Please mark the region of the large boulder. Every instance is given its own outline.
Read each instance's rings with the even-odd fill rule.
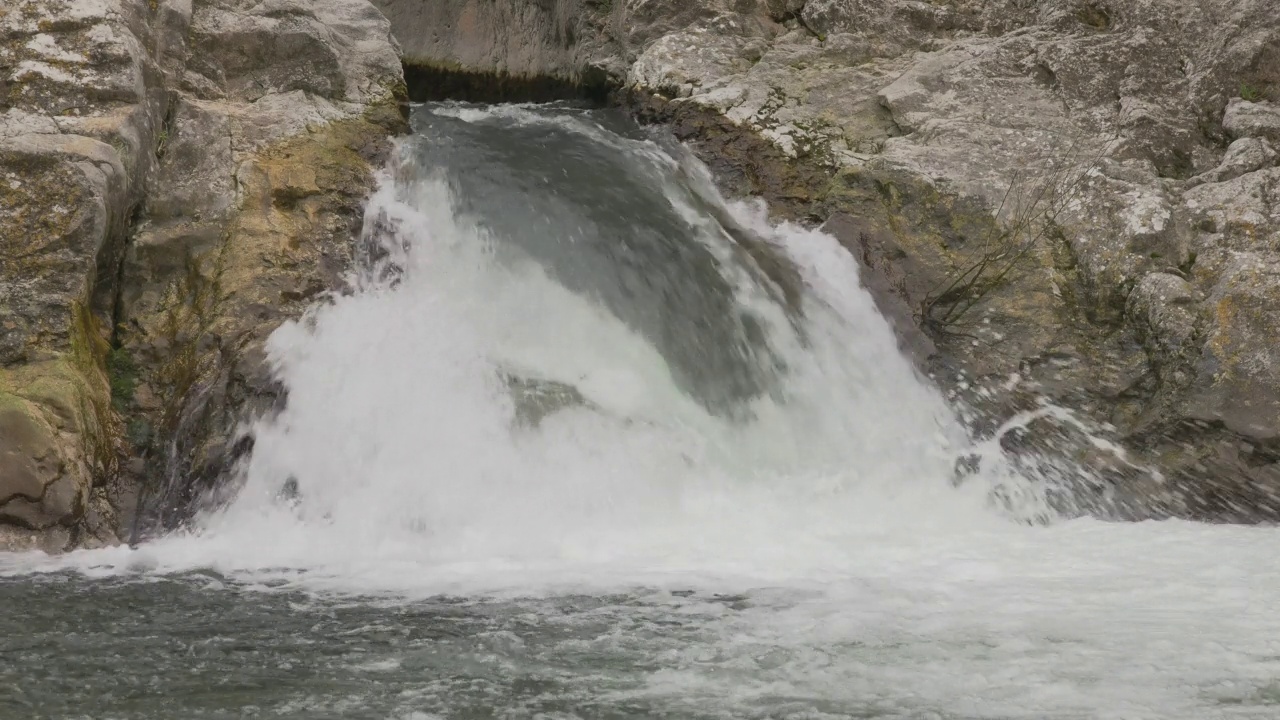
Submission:
[[[531,2],[497,3],[484,0],[443,0],[439,2],[420,2],[416,0],[381,0],[377,4],[396,29],[406,63],[463,67],[481,71],[522,75],[550,75],[568,79],[577,75],[581,68],[577,54],[578,44],[573,31],[583,11],[583,3],[578,1],[543,3]]]

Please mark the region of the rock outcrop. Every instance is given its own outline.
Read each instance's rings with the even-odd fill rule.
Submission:
[[[412,95],[421,100],[446,99],[489,101],[545,100],[594,94],[602,98],[608,89],[609,70],[592,62],[592,57],[611,57],[601,48],[609,40],[598,32],[578,33],[590,10],[606,8],[612,0],[552,0],[544,2],[493,2],[489,0],[449,0],[441,3],[418,0],[379,0],[376,4],[390,20],[401,43],[406,78]]]
[[[275,396],[260,348],[268,332],[326,290],[337,288],[351,257],[362,204],[390,135],[402,131],[403,80],[386,18],[364,0],[17,0],[0,8],[0,546],[58,548],[128,539],[140,490],[152,519],[164,523],[177,503],[169,479],[210,477],[235,458],[235,427],[247,412],[269,406]]]
[[[778,214],[825,225],[862,260],[868,285],[922,365],[974,413],[977,432],[992,432],[1006,418],[1049,402],[1076,414],[1044,413],[1028,429],[1001,439],[1009,449],[1055,454],[1083,467],[1067,479],[1074,509],[1118,517],[1186,517],[1223,521],[1280,520],[1280,209],[1275,198],[1280,102],[1280,16],[1271,0],[992,0],[518,0],[500,5],[472,0],[374,0],[390,14],[412,64],[505,76],[546,74],[573,83],[601,75],[641,117],[668,123],[700,152],[731,191],[765,196]],[[1081,436],[1082,427],[1127,449],[1122,454]]]

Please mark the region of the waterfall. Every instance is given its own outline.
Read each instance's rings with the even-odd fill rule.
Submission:
[[[778,570],[807,562],[810,540],[840,538],[855,544],[879,532],[916,533],[959,524],[986,525],[1046,513],[1033,484],[1008,471],[955,487],[957,457],[975,452],[943,397],[899,353],[893,334],[859,283],[857,263],[834,239],[816,230],[770,221],[763,207],[720,198],[706,171],[683,148],[606,112],[557,107],[422,106],[369,205],[356,293],[336,298],[274,334],[268,349],[290,399],[284,412],[257,423],[254,450],[231,502],[201,518],[194,531],[219,553],[251,552],[253,564],[300,567],[391,558],[445,568],[468,563],[530,563],[580,572],[586,566],[688,567],[776,561]]]

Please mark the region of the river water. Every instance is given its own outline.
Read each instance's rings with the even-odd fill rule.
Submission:
[[[128,547],[67,554],[0,554],[0,718],[184,719],[189,718],[548,718],[1277,719],[1280,709],[1280,530],[1169,521],[1123,524],[1057,517],[1045,501],[1058,474],[1030,474],[1000,455],[998,440],[973,441],[946,402],[898,353],[892,333],[858,283],[856,263],[828,235],[769,220],[761,207],[722,200],[701,166],[677,145],[610,112],[570,107],[422,105],[369,207],[358,287],[274,334],[269,352],[290,395],[286,411],[256,423],[256,450],[229,494],[187,531]],[[981,470],[957,484],[957,459],[977,457]]]

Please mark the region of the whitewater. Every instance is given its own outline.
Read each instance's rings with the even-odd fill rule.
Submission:
[[[722,199],[705,168],[677,143],[611,112],[570,106],[421,105],[369,204],[353,292],[334,295],[272,335],[268,352],[289,399],[281,413],[254,421],[255,449],[235,480],[188,529],[136,545],[60,555],[0,554],[0,602],[30,611],[0,613],[0,717],[532,717],[1189,719],[1280,718],[1280,532],[1273,528],[1204,525],[1180,521],[1117,523],[1061,516],[1046,499],[1053,481],[1001,455],[998,438],[974,439],[949,401],[900,353],[893,332],[859,282],[855,258],[822,231],[772,221],[762,205]],[[758,260],[777,256],[795,273],[780,276]],[[976,456],[981,470],[961,478],[956,463]]]

